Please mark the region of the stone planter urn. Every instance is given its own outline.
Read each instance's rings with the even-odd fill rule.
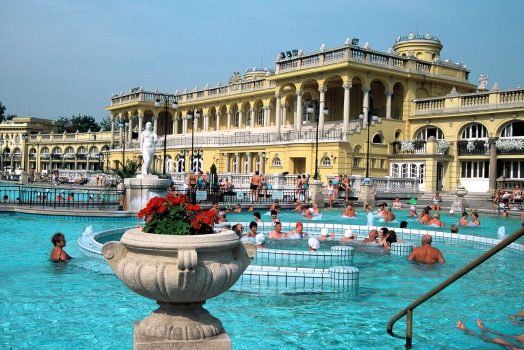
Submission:
[[[115,273],[128,288],[141,295],[157,301],[160,307],[135,325],[135,349],[151,349],[158,345],[163,349],[175,348],[184,349],[198,349],[210,346],[209,340],[225,335],[230,347],[218,344],[211,345],[216,349],[231,348],[229,337],[225,333],[220,320],[211,315],[203,306],[206,300],[215,297],[229,289],[238,279],[251,262],[256,253],[256,246],[248,243],[242,245],[236,233],[228,230],[206,235],[164,235],[144,233],[138,228],[126,231],[119,242],[109,242],[104,245],[102,251],[104,257]]]

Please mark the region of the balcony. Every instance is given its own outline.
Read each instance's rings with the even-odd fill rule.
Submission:
[[[476,139],[474,140],[463,140],[457,141],[458,155],[461,156],[489,156],[489,144],[486,140]]]
[[[499,138],[496,142],[497,154],[502,155],[520,155],[524,154],[524,136],[518,136],[516,137],[504,137]]]
[[[455,113],[465,113],[479,111],[499,110],[503,108],[520,108],[524,107],[524,89],[517,89],[502,91],[494,91],[460,94],[453,92],[445,96],[415,100],[415,109],[413,113],[413,117],[432,115],[439,115]]]
[[[392,153],[395,155],[429,155],[433,154],[442,155],[447,155],[449,151],[450,143],[446,140],[440,138],[437,142],[434,153],[428,150],[428,145],[427,141],[423,140],[414,140],[396,141],[392,143]]]

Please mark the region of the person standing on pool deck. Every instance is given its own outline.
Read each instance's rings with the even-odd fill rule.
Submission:
[[[259,191],[261,184],[261,179],[259,171],[257,170],[251,178],[250,187],[250,189],[252,193],[252,199],[254,202],[258,202],[259,198]]]
[[[408,261],[413,261],[426,264],[433,264],[438,262],[445,265],[445,261],[441,252],[437,249],[431,246],[432,242],[432,238],[429,234],[424,234],[421,240],[422,247],[415,247],[412,252],[408,257]]]
[[[50,259],[51,261],[56,263],[61,262],[66,262],[71,259],[73,258],[67,254],[63,249],[66,245],[66,242],[65,237],[62,233],[58,232],[53,235],[51,242],[53,243],[54,247],[50,255]]]

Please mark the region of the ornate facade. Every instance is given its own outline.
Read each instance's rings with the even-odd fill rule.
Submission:
[[[358,39],[348,40],[340,47],[328,49],[323,45],[318,52],[306,54],[299,50],[283,52],[277,55],[275,69],[251,68],[244,75],[233,73],[228,83],[175,92],[173,96],[178,102],[177,110],[164,104],[154,107],[160,93],[137,88],[111,97],[111,105],[106,108],[111,114],[113,128],[90,145],[111,150],[111,167],[119,166],[124,158],[141,160],[137,142],[146,122],[152,122],[159,138],[154,166],[160,173],[165,163],[169,172],[187,171],[192,168],[206,171],[215,163],[220,173],[250,173],[258,170],[263,173],[314,173],[316,163],[321,177],[339,174],[364,175],[367,167],[370,177],[410,177],[418,179],[423,190],[453,190],[458,180],[475,193],[496,187],[496,179],[501,176],[518,181],[524,180],[524,124],[522,116],[524,109],[524,89],[500,91],[495,87],[488,91],[485,79],[477,86],[469,82],[469,71],[465,65],[440,59],[442,44],[438,38],[427,35],[411,35],[397,38],[394,48],[385,53],[358,44]],[[34,147],[36,140],[31,139],[36,158],[41,157],[42,133],[39,147]],[[70,135],[61,135],[62,152],[68,141],[73,141]],[[79,152],[75,143],[71,142],[75,155]],[[163,149],[167,138],[165,160]]]

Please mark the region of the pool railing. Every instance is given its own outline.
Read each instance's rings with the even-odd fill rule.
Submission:
[[[398,338],[406,339],[405,349],[412,349],[413,325],[413,313],[414,309],[422,304],[468,273],[505,248],[524,235],[524,228],[522,228],[501,241],[496,245],[488,250],[479,257],[448,278],[443,282],[412,303],[390,319],[387,326],[387,332],[392,336]],[[407,316],[406,329],[406,337],[394,334],[393,329],[394,324],[404,316]]]

